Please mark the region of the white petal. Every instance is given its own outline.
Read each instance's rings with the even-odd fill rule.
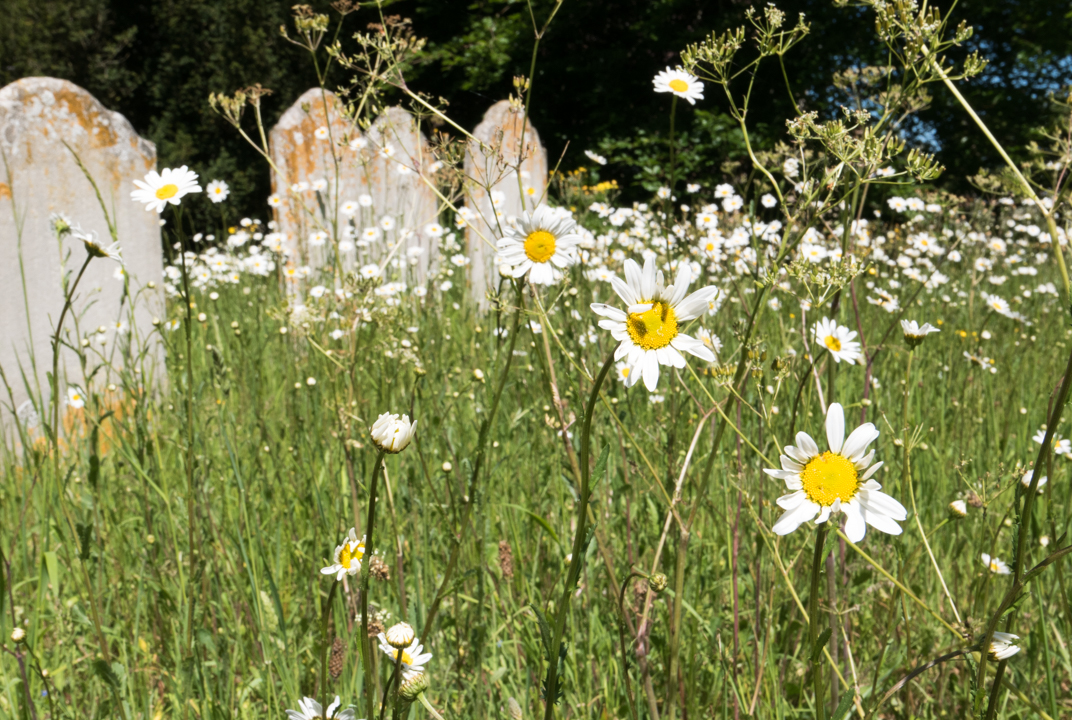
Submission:
[[[864,517],[868,524],[880,531],[892,535],[901,535],[902,529],[893,519],[886,515],[874,512],[865,508],[863,511]]]
[[[862,511],[858,504],[853,500],[846,504],[844,509],[846,517],[845,533],[847,538],[854,543],[859,543],[864,537],[866,533],[866,522]]]
[[[613,275],[610,280],[613,289],[627,306],[635,304],[640,300],[632,285],[625,282]],[[626,270],[628,275],[629,267],[627,263]]]
[[[829,406],[826,421],[826,430],[828,445],[831,451],[838,454],[841,453],[844,440],[844,414],[843,407],[838,403],[831,403]]]
[[[846,440],[840,452],[846,458],[854,462],[862,456],[867,449],[868,445],[876,439],[880,435],[878,429],[871,423],[865,423],[854,430]]]
[[[884,465],[884,461],[880,461],[872,466],[862,475],[861,480],[865,481],[869,479]]]
[[[802,450],[810,460],[820,454],[817,444],[811,436],[804,432],[798,432],[796,436],[796,446]]]
[[[797,491],[797,492],[779,497],[776,502],[778,506],[786,510],[792,510],[799,506],[803,502],[808,498],[803,491]]]
[[[644,353],[642,370],[644,383],[649,392],[654,392],[657,387],[660,372],[659,365],[656,354],[651,352]]]
[[[802,524],[812,519],[819,511],[819,506],[815,503],[807,499],[794,509],[784,513],[772,527],[772,531],[778,535],[785,535],[795,530]]]

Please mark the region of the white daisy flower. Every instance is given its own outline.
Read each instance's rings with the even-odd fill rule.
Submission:
[[[1028,470],[1021,479],[1021,482],[1024,488],[1030,489],[1033,478],[1033,470]],[[1039,478],[1037,485],[1037,491],[1040,495],[1043,491],[1043,487],[1048,483],[1048,477],[1044,475]]]
[[[544,285],[553,284],[561,278],[560,270],[576,262],[576,247],[581,238],[571,217],[560,215],[546,205],[541,205],[531,213],[525,211],[514,226],[507,226],[504,235],[497,243],[499,261],[512,267],[512,276],[516,278],[527,274],[530,282]]]
[[[197,182],[198,175],[190,170],[185,165],[176,169],[166,168],[160,173],[151,170],[142,180],[133,180],[137,189],[131,192],[131,197],[134,201],[144,203],[147,211],[154,210],[160,214],[168,204],[179,205],[182,197],[190,193],[197,193],[203,190]]]
[[[926,322],[921,327],[915,320],[910,320],[902,319],[900,322],[905,339],[913,346],[918,345],[928,334],[940,332],[940,330]]]
[[[786,446],[780,458],[782,469],[763,469],[766,474],[785,481],[790,493],[779,498],[776,503],[786,511],[771,528],[777,535],[786,535],[807,521],[826,522],[833,513],[842,512],[846,515],[845,535],[854,543],[864,539],[867,524],[890,535],[899,535],[902,531],[896,521],[905,521],[908,512],[898,501],[881,491],[881,485],[871,478],[884,463],[871,464],[876,451],[866,449],[880,434],[872,422],[861,425],[845,439],[844,412],[840,403],[830,403],[825,423],[829,450],[821,454],[816,443],[806,432],[796,434],[796,446]]]
[[[658,73],[653,80],[654,90],[661,93],[669,92],[688,101],[691,105],[695,105],[695,101],[704,99],[704,84],[694,76],[684,71],[680,67],[672,70],[668,67],[663,71]]]
[[[227,183],[221,180],[213,180],[208,184],[206,189],[209,199],[215,204],[223,202],[229,195],[230,191]]]
[[[1006,562],[996,557],[993,557],[986,553],[981,553],[981,559],[991,573],[1002,575],[1007,575],[1012,572]]]
[[[596,153],[590,150],[585,150],[584,153],[589,159],[596,163],[600,165],[607,165],[607,159],[603,156]]]
[[[71,236],[82,241],[88,254],[96,258],[108,258],[114,260],[122,265],[121,249],[118,242],[113,243],[105,248],[98,240],[98,234],[94,231],[84,231],[80,228],[74,225],[69,231]]]
[[[85,403],[85,395],[81,388],[74,386],[68,386],[67,391],[67,402],[68,406],[77,409],[83,408]]]
[[[661,365],[678,368],[686,366],[681,352],[687,352],[708,362],[715,361],[715,355],[702,341],[680,332],[679,325],[702,315],[719,292],[718,287],[708,286],[686,296],[693,271],[687,263],[680,263],[674,285],[664,286],[662,272],[656,270],[654,257],[648,256],[643,269],[632,259],[625,260],[626,282],[615,276],[609,279],[615,291],[628,308],[624,311],[603,303],[592,303],[592,311],[606,319],[598,321],[600,327],[611,332],[614,339],[621,342],[615,353],[615,361],[624,358],[632,369],[625,383],[630,387],[642,376],[646,387],[651,393],[657,388]]]
[[[356,201],[348,201],[344,202],[340,209],[340,212],[349,217],[352,217],[358,211],[360,207]]]
[[[269,196],[268,201],[269,206],[274,208],[282,206],[282,198],[277,194],[273,194]]]
[[[860,349],[860,343],[853,340],[858,334],[854,331],[850,331],[847,327],[838,325],[835,321],[828,318],[824,318],[815,325],[813,332],[815,340],[823,344],[837,363],[843,360],[849,364],[853,364],[862,357]]]
[[[761,199],[761,204],[766,208],[772,208],[776,206],[778,202],[776,197],[769,193],[765,193]]]
[[[1016,642],[1020,638],[1017,635],[998,631],[992,633],[992,640],[989,649],[988,655],[989,659],[995,662],[1008,659],[1019,652],[1020,648]]]
[[[365,552],[364,537],[359,541],[357,538],[355,529],[351,528],[347,536],[339,546],[335,548],[332,564],[321,569],[321,573],[327,575],[335,575],[337,581],[341,581],[344,576],[354,576],[361,570],[361,561]]]
[[[423,647],[417,637],[404,649],[394,649],[387,641],[385,633],[381,632],[378,636],[380,643],[380,649],[391,658],[392,663],[398,659],[398,653],[401,653],[401,668],[404,680],[424,672],[424,667],[432,657],[431,653],[422,653]]]
[[[326,716],[320,703],[313,698],[305,697],[299,701],[299,710],[286,710],[289,720],[322,720],[326,718],[333,720],[355,720],[355,712],[352,708],[348,708],[336,714],[341,703],[340,698],[336,695],[333,703],[328,707]]]

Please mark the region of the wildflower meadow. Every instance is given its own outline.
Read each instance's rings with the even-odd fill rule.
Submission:
[[[758,86],[814,37],[807,16],[791,17],[774,5],[734,6],[738,27],[674,49],[634,86],[663,104],[666,161],[648,169],[655,188],[627,187],[599,146],[546,157],[546,181],[523,163],[540,148],[527,121],[542,92],[537,47],[553,42],[558,4],[532,10],[532,70],[515,78],[506,110],[520,128],[513,154],[505,131],[478,139],[440,98],[411,89],[405,78],[426,52],[420,25],[373,3],[375,22],[356,34],[337,32],[356,4],[341,0],[328,15],[299,4],[277,40],[303,52],[318,83],[302,148],[322,159],[315,177],[297,177],[271,145],[259,84],[205,96],[203,109],[244,142],[276,184],[255,213],[234,207],[230,183],[191,164],[149,169],[111,199],[75,154],[108,222],[103,226],[56,207],[47,237],[18,236],[9,264],[47,244],[69,261],[50,288],[63,310],[48,317],[50,354],[0,369],[0,719],[394,719],[997,718],[1072,718],[1071,583],[1072,432],[1066,412],[1072,378],[1072,291],[1069,274],[1072,96],[1068,87],[1051,93],[1056,118],[1030,146],[1010,150],[961,91],[986,68],[980,55],[949,59],[975,32],[935,5],[908,0],[840,2],[868,15],[888,61],[882,67],[833,67],[847,95],[837,114],[814,112],[790,84]],[[971,194],[942,188],[943,164],[904,129],[938,95],[953,103],[966,133],[982,134],[1003,165],[971,177]],[[679,123],[719,97],[747,159],[696,171]],[[147,241],[112,221],[120,203],[160,221],[164,264],[153,277],[128,275],[125,260]],[[435,208],[422,218],[344,180],[361,167],[378,183],[411,182]],[[86,326],[80,318],[97,301],[83,274],[105,265],[123,291],[111,325]],[[786,92],[798,113],[774,120],[782,140],[758,143],[752,96]],[[389,105],[404,107],[423,146],[381,130]],[[0,183],[0,201],[20,214],[18,177]],[[31,317],[40,298],[28,294],[3,314]],[[339,119],[316,123],[315,108],[339,107]]]

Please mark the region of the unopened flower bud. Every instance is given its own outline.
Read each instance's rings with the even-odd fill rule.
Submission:
[[[11,634],[11,640],[17,644],[22,643],[25,639],[26,633],[24,629],[20,627],[15,627]]]
[[[657,573],[648,577],[648,587],[654,594],[658,595],[666,589],[668,583],[668,579],[666,575],[662,573]]]
[[[411,702],[415,700],[424,692],[428,689],[429,685],[428,676],[424,673],[416,673],[405,678],[398,690],[398,694],[401,699],[407,702]]]
[[[385,452],[394,454],[399,453],[407,447],[411,440],[416,424],[410,422],[408,415],[399,416],[395,414],[383,413],[378,418],[370,430],[371,436],[374,443],[379,449]]]
[[[402,622],[394,625],[386,631],[386,641],[393,647],[397,649],[405,649],[413,642],[415,635],[414,629],[408,623]]]
[[[951,502],[948,506],[950,517],[956,519],[962,518],[967,516],[967,503],[963,500],[956,500]]]

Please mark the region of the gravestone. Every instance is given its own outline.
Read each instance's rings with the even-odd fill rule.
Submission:
[[[111,243],[108,225],[94,189],[74,158],[76,153],[93,179],[117,229],[131,296],[136,296],[132,328],[129,315],[129,298],[122,304],[123,276],[116,277],[117,263],[108,259],[93,259],[78,287],[73,311],[64,322],[68,341],[75,345],[88,334],[99,352],[121,367],[123,354],[114,350],[118,337],[150,346],[148,357],[157,378],[165,371],[151,319],[164,316],[161,233],[158,215],[129,199],[134,179],[140,179],[157,164],[155,145],[139,136],[123,116],[107,109],[85,90],[65,80],[37,77],[22,79],[0,89],[0,246],[5,260],[0,265],[0,361],[14,395],[13,405],[29,415],[27,382],[36,396],[48,402],[50,394],[46,373],[51,371],[52,354],[50,340],[63,306],[62,273],[76,274],[87,256],[83,243],[69,236],[62,240],[66,266],[49,216],[60,212],[83,229],[96,231],[103,246]],[[67,384],[85,385],[76,354],[68,348],[62,351],[60,393],[66,393]],[[0,416],[5,416],[12,400],[0,386]],[[117,380],[106,372],[93,377],[94,386]],[[90,370],[101,359],[91,352]],[[97,327],[107,327],[107,332],[98,336]],[[119,322],[128,323],[122,332],[116,327]]]
[[[465,160],[466,175],[470,178],[468,207],[474,216],[469,222],[467,233],[468,252],[471,262],[472,296],[482,305],[486,305],[485,290],[497,288],[499,277],[495,262],[495,242],[502,236],[501,229],[525,210],[531,212],[536,205],[545,199],[547,176],[547,159],[537,131],[509,101],[504,100],[493,104],[473,133],[480,144],[470,141]],[[520,159],[520,182],[517,174]]]
[[[335,245],[332,238],[338,238],[342,265],[346,271],[370,262],[380,262],[388,252],[394,260],[401,261],[417,282],[423,282],[438,242],[424,230],[437,220],[437,198],[423,178],[432,180],[433,162],[428,144],[411,115],[401,108],[390,108],[374,122],[365,135],[349,121],[336,94],[317,89],[308,90],[285,112],[270,134],[271,154],[277,170],[272,177],[273,192],[281,200],[275,211],[278,232],[284,235],[289,264],[319,266],[334,263]],[[421,255],[406,253],[410,247],[421,247]]]

